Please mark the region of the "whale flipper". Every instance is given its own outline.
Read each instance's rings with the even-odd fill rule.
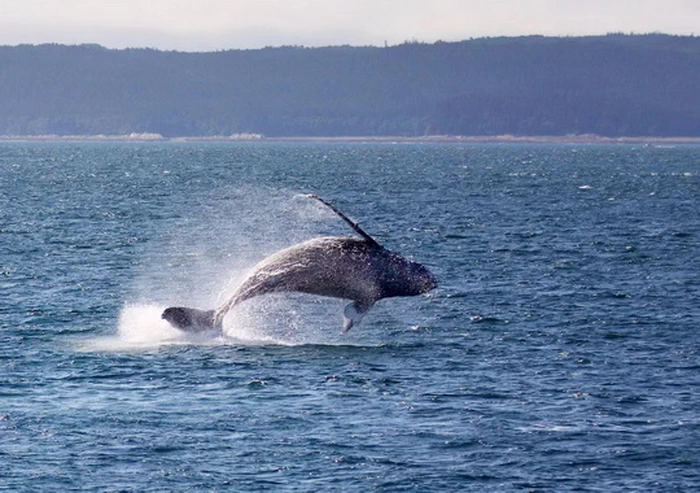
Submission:
[[[162,314],[161,318],[166,320],[175,327],[186,332],[202,332],[210,330],[221,330],[221,322],[215,319],[215,310],[208,310],[208,311],[185,307],[168,307]]]
[[[332,204],[319,196],[315,194],[306,194],[305,196],[316,200],[320,202],[329,208],[334,212],[342,219],[356,232],[361,236],[370,244],[376,247],[381,248],[381,246],[372,236],[367,233],[360,227],[358,223],[353,221],[349,218],[342,212]]]
[[[347,332],[354,326],[358,325],[362,319],[373,305],[373,303],[369,302],[354,301],[346,306],[343,314],[344,316],[343,333]]]

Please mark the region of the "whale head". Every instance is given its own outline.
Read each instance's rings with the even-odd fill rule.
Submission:
[[[389,255],[384,270],[385,291],[384,296],[388,297],[399,296],[415,296],[424,294],[437,287],[438,283],[437,277],[425,266],[417,262],[409,260],[393,252],[388,252]]]
[[[437,278],[430,270],[420,263],[408,261],[408,280],[407,285],[412,295],[419,295],[424,294],[436,288],[438,284]]]

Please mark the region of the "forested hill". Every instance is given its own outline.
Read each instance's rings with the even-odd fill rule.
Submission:
[[[700,37],[682,37],[654,34],[566,38],[532,37],[478,39],[460,42],[410,43],[388,47],[287,47],[200,53],[167,52],[148,49],[109,50],[95,45],[66,46],[54,45],[0,47],[0,135],[160,133],[165,136],[212,136],[248,132],[276,136],[387,136],[460,135],[560,135],[589,133],[610,136],[700,136]]]

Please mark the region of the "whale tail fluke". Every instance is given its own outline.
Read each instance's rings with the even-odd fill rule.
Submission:
[[[215,317],[215,310],[208,310],[208,311],[185,307],[169,307],[163,311],[161,318],[166,320],[174,327],[186,332],[203,332],[211,330],[222,330],[221,324],[221,320]]]

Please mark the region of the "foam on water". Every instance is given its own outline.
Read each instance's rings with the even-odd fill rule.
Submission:
[[[327,324],[337,330],[327,330],[311,319],[319,317],[319,305],[323,316],[331,313],[326,308],[329,303],[295,303],[297,297],[269,296],[259,300],[253,300],[235,308],[225,317],[223,334],[215,331],[199,333],[189,333],[176,329],[160,317],[166,306],[158,303],[127,303],[121,308],[115,335],[92,338],[82,342],[78,349],[89,352],[96,351],[114,352],[151,350],[166,346],[187,345],[234,345],[238,346],[261,345],[278,345],[289,346],[311,344],[336,344],[340,333],[340,324]],[[328,322],[337,322],[336,317],[332,317]]]
[[[152,349],[160,346],[190,343],[195,341],[187,341],[186,334],[174,328],[166,321],[161,318],[161,313],[165,307],[157,304],[125,304],[119,315],[116,334],[110,336],[93,338],[83,342],[79,348],[85,351],[126,351]]]
[[[126,304],[121,310],[115,335],[90,339],[82,343],[80,349],[84,351],[98,351],[113,352],[150,350],[165,346],[184,345],[257,344],[276,342],[271,340],[265,341],[248,338],[234,338],[214,332],[196,333],[186,333],[175,328],[160,317],[166,306],[153,303],[144,304]]]

